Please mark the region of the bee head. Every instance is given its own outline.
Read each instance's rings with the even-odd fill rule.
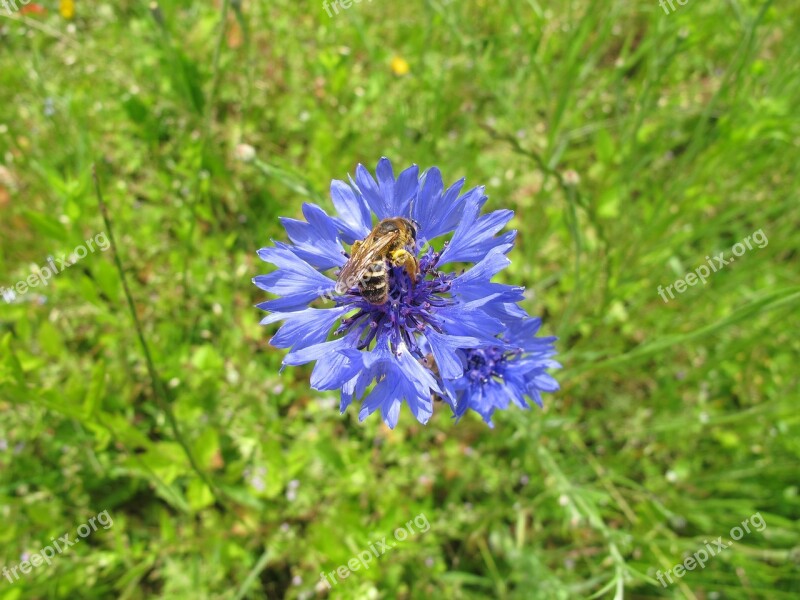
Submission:
[[[378,226],[380,232],[386,234],[400,231],[404,229],[409,232],[414,241],[416,241],[417,233],[417,225],[411,220],[401,217],[390,219],[386,219],[380,222]]]

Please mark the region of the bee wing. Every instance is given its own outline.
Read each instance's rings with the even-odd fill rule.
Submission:
[[[399,232],[392,232],[375,239],[372,233],[359,245],[343,268],[337,278],[337,289],[349,289],[355,285],[363,276],[365,272],[373,263],[382,258],[384,251],[398,236]]]

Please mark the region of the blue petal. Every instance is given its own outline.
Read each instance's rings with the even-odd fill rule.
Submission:
[[[284,358],[282,362],[283,366],[297,366],[305,364],[312,361],[318,360],[328,354],[336,352],[343,352],[348,355],[356,355],[360,357],[361,353],[354,349],[353,344],[353,340],[348,337],[344,337],[330,341],[324,342],[289,352]]]
[[[510,264],[510,260],[504,255],[501,248],[494,248],[476,265],[453,280],[451,290],[453,294],[458,296],[466,301],[470,301],[491,296],[498,302],[516,302],[524,299],[523,288],[490,282],[493,276]]]
[[[416,395],[409,393],[406,397],[406,401],[412,413],[419,423],[426,425],[433,413],[433,405],[431,393],[425,396]]]
[[[521,388],[516,385],[510,385],[506,384],[506,390],[510,397],[513,403],[520,408],[527,410],[531,408],[525,397],[525,388]]]
[[[392,212],[394,195],[395,180],[391,163],[386,157],[382,157],[379,161],[376,168],[376,175],[378,182],[380,195],[388,210]],[[396,214],[392,216],[401,216]]]
[[[441,173],[438,168],[433,167],[423,174],[422,186],[411,208],[411,217],[420,227],[418,234],[418,242],[428,241],[436,237],[433,233],[441,223],[441,214],[445,208],[440,200],[444,188]]]
[[[333,325],[342,315],[348,311],[349,307],[344,306],[330,309],[321,309],[309,308],[304,310],[292,312],[274,312],[262,319],[261,324],[265,325],[280,320],[287,320],[277,332],[270,342],[273,346],[281,348],[292,348],[296,350],[324,342],[327,338]]]
[[[362,421],[380,407],[384,422],[392,429],[396,426],[403,398],[405,399],[411,411],[420,423],[426,424],[432,414],[432,402],[429,390],[425,395],[420,394],[412,382],[406,380],[398,370],[391,370],[384,379],[378,383],[372,391],[365,399],[359,414],[359,420]]]
[[[452,283],[452,289],[456,290],[463,286],[471,285],[475,283],[482,284],[488,283],[494,275],[512,263],[500,250],[496,249],[489,253],[473,267],[456,277]]]
[[[384,421],[390,429],[394,429],[397,423],[402,402],[398,399],[394,399],[389,402],[384,402],[381,407],[382,416]],[[427,419],[424,419],[423,424],[427,422]]]
[[[473,198],[468,204],[450,242],[442,253],[439,264],[445,264],[449,262],[480,262],[493,248],[498,248],[504,253],[512,248],[516,232],[509,232],[499,237],[495,236],[515,214],[510,210],[501,210],[492,212],[479,218],[480,204]]]
[[[421,397],[429,399],[431,392],[441,393],[441,389],[436,379],[429,370],[422,366],[418,360],[407,349],[403,348],[396,355],[402,374],[407,381],[415,387]]]
[[[353,390],[357,396],[362,391],[366,380],[371,381],[375,376],[384,375],[364,401],[358,417],[361,421],[380,408],[385,422],[391,428],[395,427],[401,403],[404,399],[419,422],[425,424],[432,414],[432,393],[442,393],[440,386],[430,371],[421,365],[407,349],[403,347],[395,354],[389,350],[387,337],[379,340],[374,349],[364,357],[365,371],[359,375],[359,381]]]
[[[337,224],[342,231],[343,240],[351,244],[356,240],[364,239],[369,233],[372,227],[369,209],[363,200],[347,183],[335,179],[331,184],[331,198],[338,214]]]
[[[353,378],[345,382],[342,386],[340,394],[340,412],[342,415],[352,402],[355,394],[355,386],[357,377],[353,377]]]
[[[360,352],[351,349],[326,353],[318,359],[311,375],[310,384],[313,389],[322,391],[339,389],[348,380],[355,376],[362,367]]]
[[[413,165],[400,173],[394,186],[393,203],[392,211],[394,216],[410,217],[410,207],[412,199],[417,195],[419,184],[419,169],[417,165]]]
[[[385,423],[391,428],[395,427],[399,413],[399,408],[401,401],[398,397],[400,394],[401,382],[398,377],[392,375],[386,377],[384,380],[377,384],[370,394],[365,398],[363,403],[359,412],[359,421],[363,421],[370,415],[381,407]],[[387,414],[395,416],[392,422],[386,418]],[[391,410],[384,408],[384,404],[388,404]]]
[[[535,337],[541,326],[542,320],[538,316],[514,323],[514,327],[510,328],[506,336],[509,342],[517,345],[522,348],[527,352],[536,354],[542,356],[552,356],[555,352],[552,344],[558,339],[554,336],[544,337]]]
[[[303,212],[308,222],[282,217],[280,220],[287,232],[289,239],[296,245],[291,248],[294,253],[313,266],[323,270],[342,266],[347,260],[343,253],[343,248],[339,239],[336,222],[319,207],[306,202],[303,206]]]
[[[274,245],[276,246],[262,248],[257,251],[257,255],[264,261],[273,264],[278,267],[287,269],[302,268],[299,264],[305,262],[299,258],[291,251],[291,247],[287,244],[279,242]]]
[[[441,396],[444,401],[449,405],[453,413],[453,417],[457,420],[461,418],[466,411],[468,407],[463,399],[463,393],[459,390],[456,389],[456,384],[464,381],[459,382],[445,379],[442,383],[443,394]]]
[[[378,163],[376,170],[380,196],[383,204],[386,208],[386,214],[391,217],[410,217],[409,206],[412,198],[416,195],[418,187],[418,168],[415,164],[406,169],[395,179],[391,163],[387,158],[383,156]]]
[[[508,393],[506,387],[494,382],[490,382],[484,386],[484,399],[489,405],[496,409],[507,410],[510,404],[511,397]]]
[[[503,322],[513,322],[528,318],[528,313],[516,303],[524,298],[524,288],[516,288],[509,286],[503,286],[510,288],[510,292],[493,296],[490,302],[485,303],[481,308],[487,315]]]
[[[530,396],[539,407],[543,407],[543,401],[541,395],[539,391],[534,389],[533,390],[529,389],[528,392]]]
[[[458,195],[464,184],[463,178],[455,183],[442,194],[442,187],[441,176],[438,170],[431,169],[424,176],[423,188],[417,200],[412,208],[412,214],[415,209],[420,215],[421,232],[419,237],[427,242],[455,230],[463,218],[464,212],[468,205],[476,207],[478,212],[488,198],[484,194],[484,187],[480,186],[472,189],[461,196]]]
[[[287,246],[277,246],[272,248],[264,248],[258,251],[258,255],[264,260],[272,263],[279,267],[275,272],[253,278],[253,283],[264,290],[284,297],[262,303],[258,307],[270,311],[291,311],[303,308],[311,301],[327,293],[332,293],[335,283],[298,257]]]
[[[536,389],[547,392],[557,392],[560,388],[558,382],[551,376],[545,373],[541,373],[532,379],[528,386],[535,386]]]
[[[326,291],[333,288],[334,282],[309,266],[308,269],[296,270],[280,269],[267,275],[261,275],[253,278],[253,283],[263,290],[282,296],[293,296],[296,301],[306,304],[320,296]]]
[[[508,408],[510,401],[515,400],[515,395],[511,393],[507,387],[494,382],[490,382],[485,384],[473,386],[466,390],[463,401],[467,404],[469,409],[473,410],[478,413],[489,426],[493,428],[494,426],[491,420],[492,415],[496,409],[504,410]],[[523,409],[527,407],[527,403],[524,403]]]
[[[397,351],[393,352],[389,349],[388,336],[384,335],[379,337],[375,347],[371,352],[365,354],[364,363],[370,380],[375,377],[397,371],[423,396],[429,396],[432,391],[441,393],[438,382],[429,370],[422,366],[403,343]]]
[[[492,429],[494,426],[491,420],[491,416],[493,411],[484,395],[484,386],[476,386],[465,394],[464,400],[465,407],[477,412]]]
[[[463,417],[466,413],[471,407],[470,399],[472,392],[468,391],[460,393],[456,409],[454,412],[454,415],[457,420]],[[480,389],[478,388],[476,393],[480,394]]]
[[[441,376],[445,379],[454,379],[463,376],[465,363],[463,357],[457,350],[463,348],[475,348],[481,345],[481,341],[476,337],[445,335],[440,334],[429,328],[424,334],[429,343]]]
[[[287,366],[297,366],[313,361],[317,361],[312,373],[311,382],[312,388],[319,390],[327,390],[338,389],[355,376],[363,367],[362,357],[361,353],[353,348],[354,340],[346,337],[332,341],[321,343],[292,351],[284,357],[283,364]]]
[[[465,303],[439,309],[435,315],[442,323],[444,331],[449,335],[474,337],[478,339],[492,341],[496,335],[505,330],[503,323],[489,316],[477,307],[475,303]]]
[[[356,169],[356,178],[355,185],[364,198],[370,209],[380,220],[391,217],[389,204],[383,197],[377,184],[367,169],[360,163]]]
[[[440,205],[439,213],[436,219],[436,223],[432,224],[430,231],[431,237],[436,237],[454,231],[462,217],[466,205],[470,198],[476,197],[481,206],[486,199],[483,193],[484,189],[482,186],[474,188],[465,193],[463,196],[458,196],[466,180],[462,178],[449,187],[444,193]]]

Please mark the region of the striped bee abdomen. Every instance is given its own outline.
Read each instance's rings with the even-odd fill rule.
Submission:
[[[364,298],[369,302],[373,304],[382,304],[388,299],[388,275],[384,261],[379,261],[372,264],[362,277],[359,287]]]

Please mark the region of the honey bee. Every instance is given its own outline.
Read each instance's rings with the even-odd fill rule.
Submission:
[[[350,257],[337,277],[336,292],[343,293],[357,284],[365,300],[376,306],[387,302],[389,289],[387,262],[392,266],[402,266],[414,283],[418,270],[417,258],[407,249],[415,245],[417,232],[414,224],[408,219],[398,217],[381,220],[363,241],[357,241],[353,244]]]

